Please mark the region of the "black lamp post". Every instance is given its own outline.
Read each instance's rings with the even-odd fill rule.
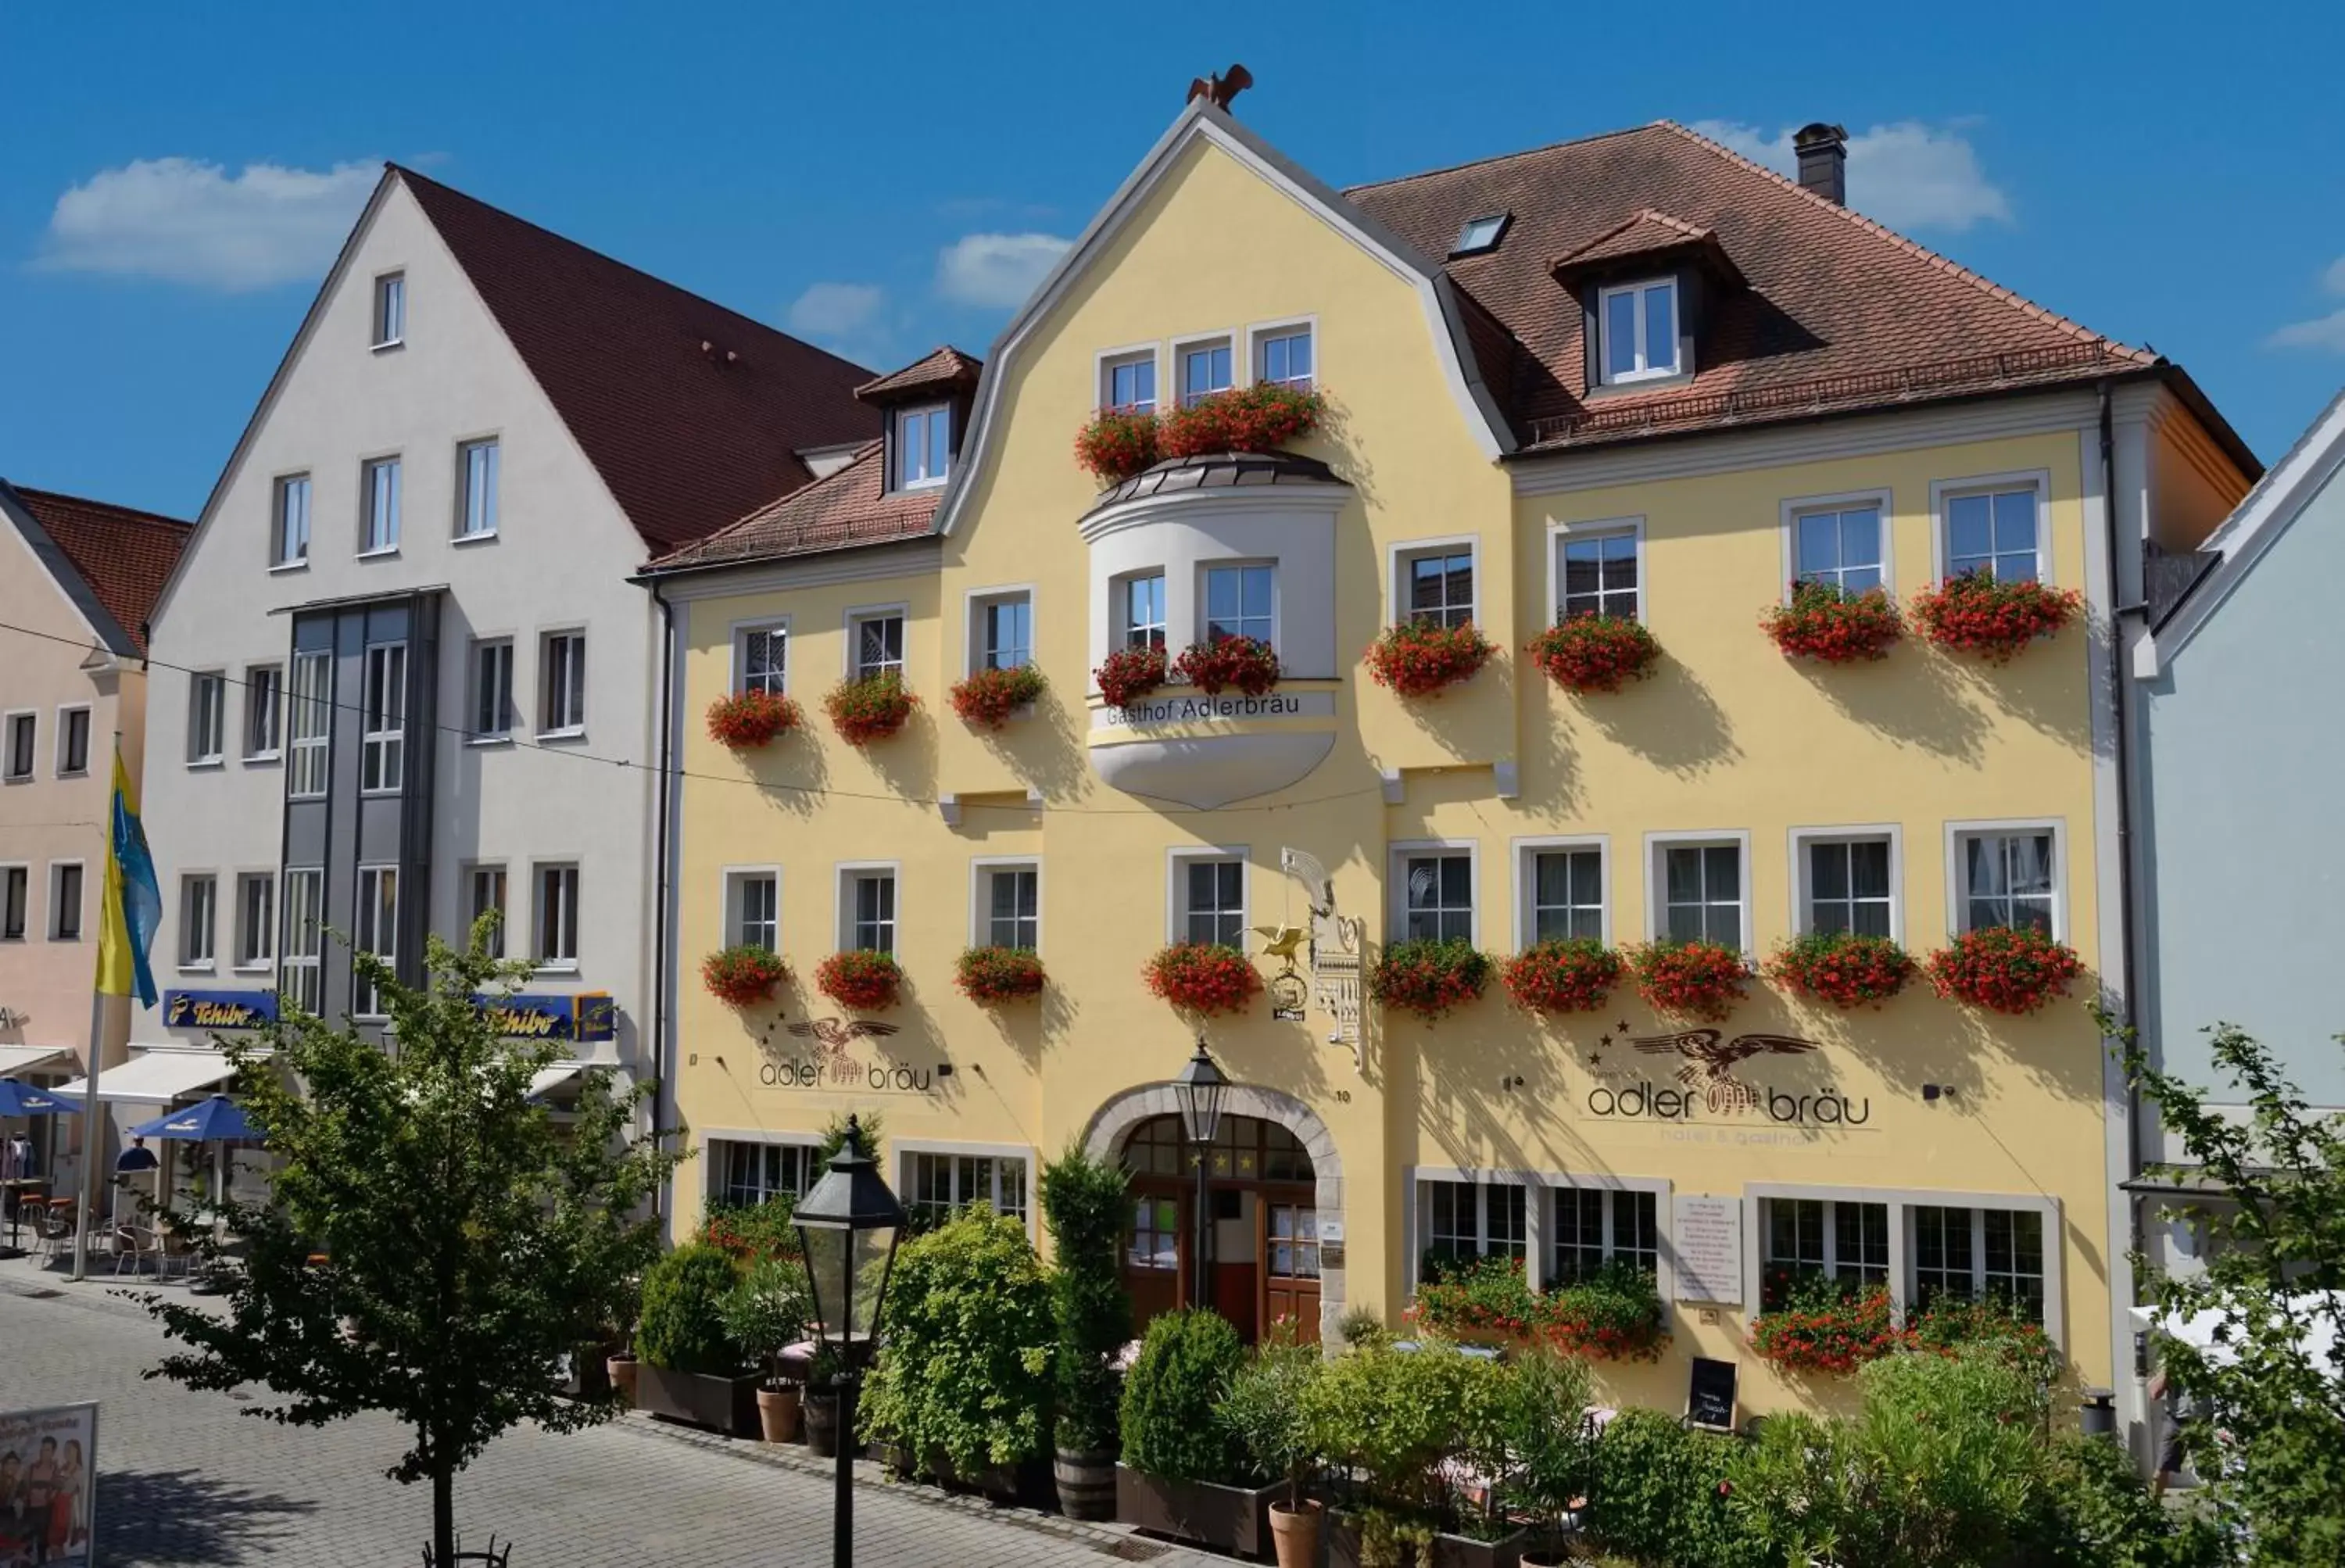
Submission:
[[[905,1211],[863,1148],[858,1121],[850,1115],[842,1148],[831,1160],[827,1173],[796,1207],[794,1219],[800,1237],[814,1309],[816,1334],[837,1360],[838,1437],[834,1509],[834,1568],[852,1568],[852,1475],[856,1398],[860,1371],[872,1354],[896,1249],[906,1222]]]
[[[1180,1101],[1185,1131],[1197,1154],[1193,1307],[1209,1307],[1208,1244],[1210,1219],[1207,1186],[1208,1166],[1229,1081],[1210,1056],[1202,1032],[1197,1037],[1194,1054],[1172,1082]]]

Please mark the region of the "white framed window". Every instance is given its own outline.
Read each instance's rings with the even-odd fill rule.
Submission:
[[[734,690],[737,693],[758,692],[772,695],[785,695],[787,689],[788,649],[788,628],[787,620],[742,625],[734,629]]]
[[[2002,1300],[2026,1319],[2041,1324],[2045,1319],[2047,1270],[2044,1214],[2040,1210],[1914,1204],[1905,1210],[1910,1268],[1906,1299],[1912,1310],[1925,1310],[1935,1299]]]
[[[471,647],[470,666],[471,740],[502,740],[512,736],[514,716],[513,697],[513,643],[511,637],[474,638]]]
[[[1167,636],[1166,576],[1161,572],[1122,577],[1115,585],[1119,647],[1166,647]]]
[[[237,880],[237,902],[236,968],[242,971],[265,971],[273,963],[276,949],[276,877],[271,871],[240,873]]]
[[[279,477],[273,485],[273,566],[293,566],[307,563],[310,534],[311,481],[307,473]]]
[[[898,908],[898,868],[892,864],[861,863],[840,866],[838,873],[838,913],[839,944],[842,951],[866,951],[892,955],[896,951]]]
[[[508,919],[508,872],[502,863],[480,863],[468,868],[464,926],[461,937],[469,945],[471,932],[482,916],[492,913],[498,917],[496,925],[485,946],[489,956],[500,959],[505,957]]]
[[[2056,1344],[2063,1339],[2060,1202],[2047,1196],[1804,1186],[1757,1182],[1745,1184],[1745,1258],[1761,1281],[1761,1310],[1773,1310],[1800,1279],[1834,1278],[1851,1287],[1885,1285],[1894,1309],[1910,1319],[1935,1298],[2004,1297],[2042,1325]]]
[[[778,896],[780,871],[777,866],[727,869],[725,872],[725,928],[728,945],[758,948],[770,952],[778,951],[779,910]]]
[[[1891,1207],[1887,1202],[1775,1196],[1760,1198],[1762,1257],[1761,1310],[1777,1309],[1799,1280],[1823,1278],[1861,1286],[1871,1284],[1886,1285],[1892,1280]]]
[[[0,866],[0,941],[19,942],[25,940],[29,930],[30,866],[22,863]]]
[[[1792,830],[1791,840],[1794,889],[1793,930],[1802,934],[1849,933],[1893,939],[1901,936],[1902,836],[1894,825],[1865,828]]]
[[[814,1143],[710,1136],[706,1141],[706,1159],[710,1179],[706,1200],[713,1210],[755,1207],[778,1196],[802,1196],[821,1176],[818,1145]]]
[[[1788,583],[1819,582],[1853,594],[1892,586],[1890,501],[1886,491],[1786,502],[1782,506]]]
[[[353,952],[374,954],[387,964],[396,964],[400,884],[400,870],[391,866],[362,866],[358,869],[358,895]],[[352,1016],[370,1019],[384,1017],[380,993],[353,965]]]
[[[248,761],[273,759],[280,754],[283,709],[283,670],[278,664],[250,666],[245,673],[245,697],[244,757]]]
[[[1420,624],[1451,628],[1477,619],[1476,542],[1468,537],[1401,545],[1394,547],[1391,583],[1392,621],[1396,625]]]
[[[585,677],[586,635],[582,629],[545,633],[541,641],[541,736],[571,736],[583,733],[585,724]]]
[[[949,473],[950,440],[950,409],[945,403],[902,410],[894,417],[897,489],[910,490],[944,484]]]
[[[1232,342],[1226,336],[1177,344],[1174,354],[1178,370],[1181,405],[1189,406],[1234,386]]]
[[[1600,341],[1601,382],[1609,385],[1680,374],[1680,315],[1677,285],[1673,278],[1607,287],[1599,291],[1598,304]]]
[[[1612,1265],[1624,1264],[1658,1278],[1660,1259],[1660,1193],[1650,1189],[1564,1184],[1547,1188],[1548,1244],[1542,1286],[1568,1285],[1593,1277]]]
[[[1100,406],[1103,409],[1139,413],[1153,413],[1157,406],[1157,355],[1153,345],[1143,349],[1113,352],[1101,358],[1100,365]]]
[[[81,861],[51,862],[49,882],[49,936],[52,941],[81,941],[84,927],[85,869]]]
[[[1307,391],[1315,384],[1315,346],[1313,327],[1304,323],[1258,328],[1253,335],[1252,370],[1255,382],[1286,386]]]
[[[1610,935],[1608,841],[1601,837],[1517,840],[1518,949],[1551,940],[1591,939],[1609,942]]]
[[[972,916],[971,946],[1040,949],[1040,862],[1030,860],[980,860],[972,862]]]
[[[1203,566],[1200,639],[1209,644],[1227,638],[1250,637],[1275,647],[1276,565],[1264,563],[1229,563]]]
[[[1967,932],[1997,926],[2031,930],[2065,941],[2063,897],[2064,833],[2058,821],[1966,822],[1948,824],[1950,929]]]
[[[1558,526],[1551,531],[1553,545],[1550,569],[1550,595],[1556,624],[1577,616],[1593,614],[1639,621],[1643,620],[1643,528],[1640,522]]]
[[[215,765],[222,762],[224,750],[226,677],[220,671],[195,673],[190,678],[188,759],[190,765]]]
[[[321,796],[328,789],[333,658],[329,651],[297,652],[292,660],[290,698],[289,708],[289,796],[296,798]]]
[[[2035,472],[1934,483],[1931,488],[1933,510],[1937,524],[1940,575],[1945,580],[1974,573],[2005,582],[2053,580],[2045,527],[2049,474]]]
[[[403,343],[404,325],[404,271],[392,271],[378,275],[374,280],[372,323],[372,347],[380,349],[396,346]]]
[[[396,456],[366,461],[362,465],[361,501],[363,511],[361,555],[393,554],[399,547],[401,465]]]
[[[323,1002],[321,983],[323,870],[316,868],[288,868],[284,874],[284,928],[279,971],[280,993],[301,1011],[318,1015]]]
[[[1403,843],[1392,847],[1393,908],[1390,911],[1391,940],[1475,941],[1477,933],[1476,901],[1476,851],[1468,845]]]
[[[891,672],[902,677],[905,661],[905,614],[898,608],[850,613],[848,623],[851,676],[858,680]]]
[[[917,1227],[924,1227],[943,1223],[970,1205],[986,1204],[996,1213],[1028,1223],[1029,1158],[1027,1155],[909,1147],[898,1149],[906,1211]]]
[[[502,455],[499,441],[493,438],[462,443],[457,449],[458,490],[455,534],[460,540],[494,537],[499,530],[499,473]]]
[[[1709,942],[1747,953],[1751,946],[1748,876],[1749,836],[1739,832],[1648,834],[1648,915],[1652,939],[1680,942]]]
[[[406,701],[406,644],[390,643],[367,647],[364,655],[364,721],[361,760],[361,789],[366,792],[387,793],[398,791],[403,780],[404,722]]]
[[[579,905],[581,891],[580,867],[574,862],[539,864],[534,870],[534,930],[533,958],[543,970],[573,970],[579,962]]]
[[[969,669],[1019,668],[1033,662],[1033,607],[1030,589],[996,591],[974,596],[969,599],[972,639]]]
[[[1169,941],[1221,945],[1244,951],[1247,924],[1247,871],[1245,850],[1240,847],[1179,849],[1170,854]]]
[[[8,781],[25,781],[34,778],[37,753],[37,715],[33,710],[8,713],[5,718],[5,771],[0,773]]]
[[[181,876],[179,966],[183,969],[210,970],[214,967],[218,884],[217,876],[208,873]]]
[[[58,748],[56,769],[58,777],[71,777],[87,774],[90,765],[92,711],[87,705],[61,707],[57,711]]]
[[[1529,1260],[1529,1187],[1520,1180],[1497,1180],[1419,1177],[1416,1183],[1418,1241],[1411,1262],[1413,1278],[1422,1282],[1431,1269],[1470,1262],[1488,1256]]]

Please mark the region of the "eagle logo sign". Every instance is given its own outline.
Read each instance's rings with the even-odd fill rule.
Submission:
[[[1732,1071],[1739,1063],[1761,1054],[1802,1054],[1819,1050],[1817,1043],[1798,1037],[1761,1033],[1744,1033],[1727,1040],[1718,1029],[1698,1028],[1659,1036],[1633,1037],[1630,1043],[1644,1053],[1665,1055],[1674,1053],[1686,1058],[1676,1075],[1690,1085],[1706,1081],[1713,1089],[1723,1086],[1741,1087]]]
[[[847,1020],[835,1016],[790,1023],[787,1032],[797,1037],[812,1039],[829,1075],[837,1080],[853,1076],[853,1066],[848,1055],[848,1047],[853,1040],[863,1037],[887,1037],[899,1033],[897,1025],[870,1020]]]

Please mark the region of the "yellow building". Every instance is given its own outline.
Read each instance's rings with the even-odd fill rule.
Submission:
[[[1357,962],[1406,934],[1461,934],[1502,957],[1547,934],[1708,935],[1761,960],[1796,931],[1885,930],[1920,955],[1972,923],[2046,923],[2112,995],[2124,994],[2117,716],[2106,698],[2113,609],[2142,604],[2146,559],[2193,545],[2246,487],[2255,462],[2178,371],[2015,298],[1842,207],[1840,137],[1812,127],[1798,183],[1665,124],[1338,194],[1203,102],[1184,112],[998,341],[985,366],[947,350],[862,391],[889,412],[889,437],[815,486],[651,567],[645,581],[675,611],[672,1115],[700,1156],[676,1177],[675,1223],[807,1179],[808,1146],[844,1111],[881,1117],[888,1175],[916,1206],[986,1199],[1035,1219],[1034,1172],[1073,1140],[1125,1156],[1141,1176],[1128,1277],[1143,1308],[1185,1298],[1193,1223],[1171,1080],[1199,1031],[1143,985],[1142,965],[1176,939],[1232,941],[1274,977],[1267,934],[1301,927],[1293,980],[1202,1033],[1234,1085],[1212,1175],[1212,1298],[1246,1330],[1289,1311],[1329,1332],[1347,1308],[1399,1317],[1427,1252],[1511,1251],[1540,1282],[1609,1257],[1655,1268],[1673,1338],[1660,1365],[1607,1371],[1617,1397],[1681,1408],[1693,1356],[1739,1362],[1746,1411],[1828,1398],[1751,1358],[1744,1341],[1771,1265],[1885,1279],[1896,1298],[2002,1287],[2036,1302],[2086,1384],[2111,1381],[2129,1237],[2111,1185],[2129,1172],[2123,1092],[2075,1001],[2016,1020],[1974,1012],[1914,985],[1876,1012],[1817,1007],[1760,978],[1714,1037],[1685,1034],[1622,983],[1601,1013],[1537,1018],[1490,991],[1435,1023],[1352,998]],[[1905,638],[1883,661],[1839,667],[1786,659],[1758,625],[1795,572],[1913,592],[1973,568],[2082,589],[2086,619],[1997,667]],[[1283,453],[1175,459],[1104,492],[1070,450],[1092,412],[1275,380],[1322,391],[1329,417]],[[1106,706],[1091,674],[1114,648],[1156,639],[1175,651],[1212,631],[1264,636],[1284,672],[1267,698],[1206,701],[1177,683],[1126,710]],[[1639,619],[1665,650],[1654,675],[1613,694],[1567,694],[1524,651],[1558,617],[1593,608]],[[1471,617],[1500,651],[1439,698],[1401,697],[1367,679],[1362,655],[1386,626]],[[920,705],[900,733],[858,748],[835,733],[822,699],[846,676],[896,667]],[[1031,943],[1049,975],[1040,999],[981,1008],[955,991],[957,957],[985,943]],[[996,731],[957,718],[948,692],[973,668],[1031,659],[1050,690]],[[837,949],[891,950],[907,977],[897,1006],[858,1013],[817,993],[815,967]],[[701,984],[703,955],[736,942],[776,947],[795,976],[773,1003],[731,1008]],[[732,750],[705,732],[711,702],[752,686],[791,695],[805,722],[768,747]]]

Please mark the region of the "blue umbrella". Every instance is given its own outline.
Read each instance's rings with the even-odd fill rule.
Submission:
[[[74,1100],[35,1086],[22,1080],[13,1078],[0,1078],[0,1117],[26,1117],[56,1114],[78,1114],[80,1107]]]
[[[213,1095],[195,1106],[131,1127],[133,1136],[199,1141],[231,1141],[258,1139],[261,1134],[249,1121],[241,1108],[225,1095]]]

